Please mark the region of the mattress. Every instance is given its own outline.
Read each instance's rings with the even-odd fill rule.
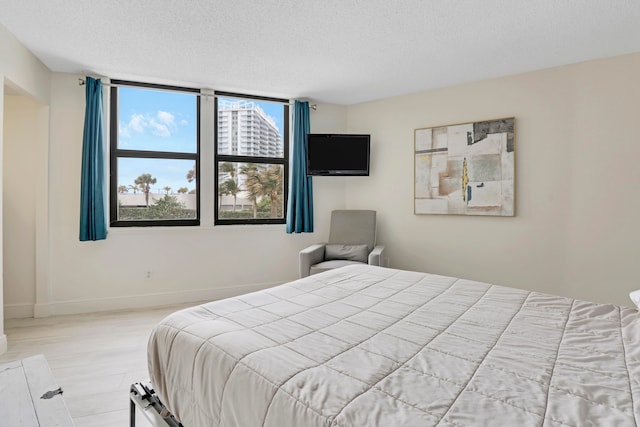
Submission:
[[[178,311],[165,319],[154,329],[149,341],[148,356],[151,381],[164,405],[187,427],[421,426],[635,426],[640,418],[640,326],[636,309],[600,304],[451,277],[362,265],[345,267],[261,291]]]

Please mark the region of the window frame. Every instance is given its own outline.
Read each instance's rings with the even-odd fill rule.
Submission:
[[[215,91],[214,126],[214,225],[239,225],[286,224],[289,174],[289,153],[290,137],[289,133],[290,113],[290,100],[286,99],[268,97],[221,91]],[[283,123],[282,127],[283,149],[283,157],[267,157],[218,154],[218,142],[219,98],[228,98],[248,100],[263,101],[283,104]],[[283,168],[283,218],[234,218],[228,219],[219,217],[219,165],[226,162],[236,163],[271,164],[281,164]]]
[[[119,80],[111,80],[110,99],[110,217],[110,227],[139,227],[178,226],[199,226],[201,218],[200,199],[200,155],[201,149],[200,145],[201,133],[200,127],[201,103],[201,89]],[[195,161],[196,197],[196,219],[132,220],[118,220],[118,160],[121,158],[161,159],[178,160],[191,160]],[[196,95],[196,153],[122,149],[118,147],[119,137],[119,114],[118,91],[119,87],[131,87],[154,90],[161,90],[192,94]]]

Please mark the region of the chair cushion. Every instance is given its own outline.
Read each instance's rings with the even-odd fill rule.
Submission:
[[[356,261],[366,263],[368,256],[368,248],[366,244],[355,245],[341,244],[327,244],[325,247],[325,253],[324,260],[345,260]]]
[[[367,244],[369,252],[374,248],[376,240],[376,210],[335,210],[331,212],[330,232],[327,244],[345,244],[349,245],[360,244]]]
[[[326,261],[310,266],[310,274],[315,274],[327,271],[348,265],[357,264],[363,264],[357,261],[341,260],[332,260],[330,261]]]

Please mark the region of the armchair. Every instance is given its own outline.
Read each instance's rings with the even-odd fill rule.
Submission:
[[[362,263],[379,266],[383,265],[384,246],[376,246],[376,211],[370,210],[334,210],[331,214],[330,233],[328,242],[312,245],[299,252],[299,274],[301,278],[314,274],[351,264]]]

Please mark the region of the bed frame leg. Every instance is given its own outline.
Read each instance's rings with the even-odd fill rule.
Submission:
[[[135,427],[136,421],[136,406],[133,400],[131,398],[129,402],[130,404],[130,414],[129,427]]]
[[[156,426],[160,425],[170,427],[184,427],[166,408],[155,393],[150,383],[135,383],[131,385],[130,392],[130,427],[135,427],[136,407],[140,405],[141,413],[151,421],[152,425]]]

